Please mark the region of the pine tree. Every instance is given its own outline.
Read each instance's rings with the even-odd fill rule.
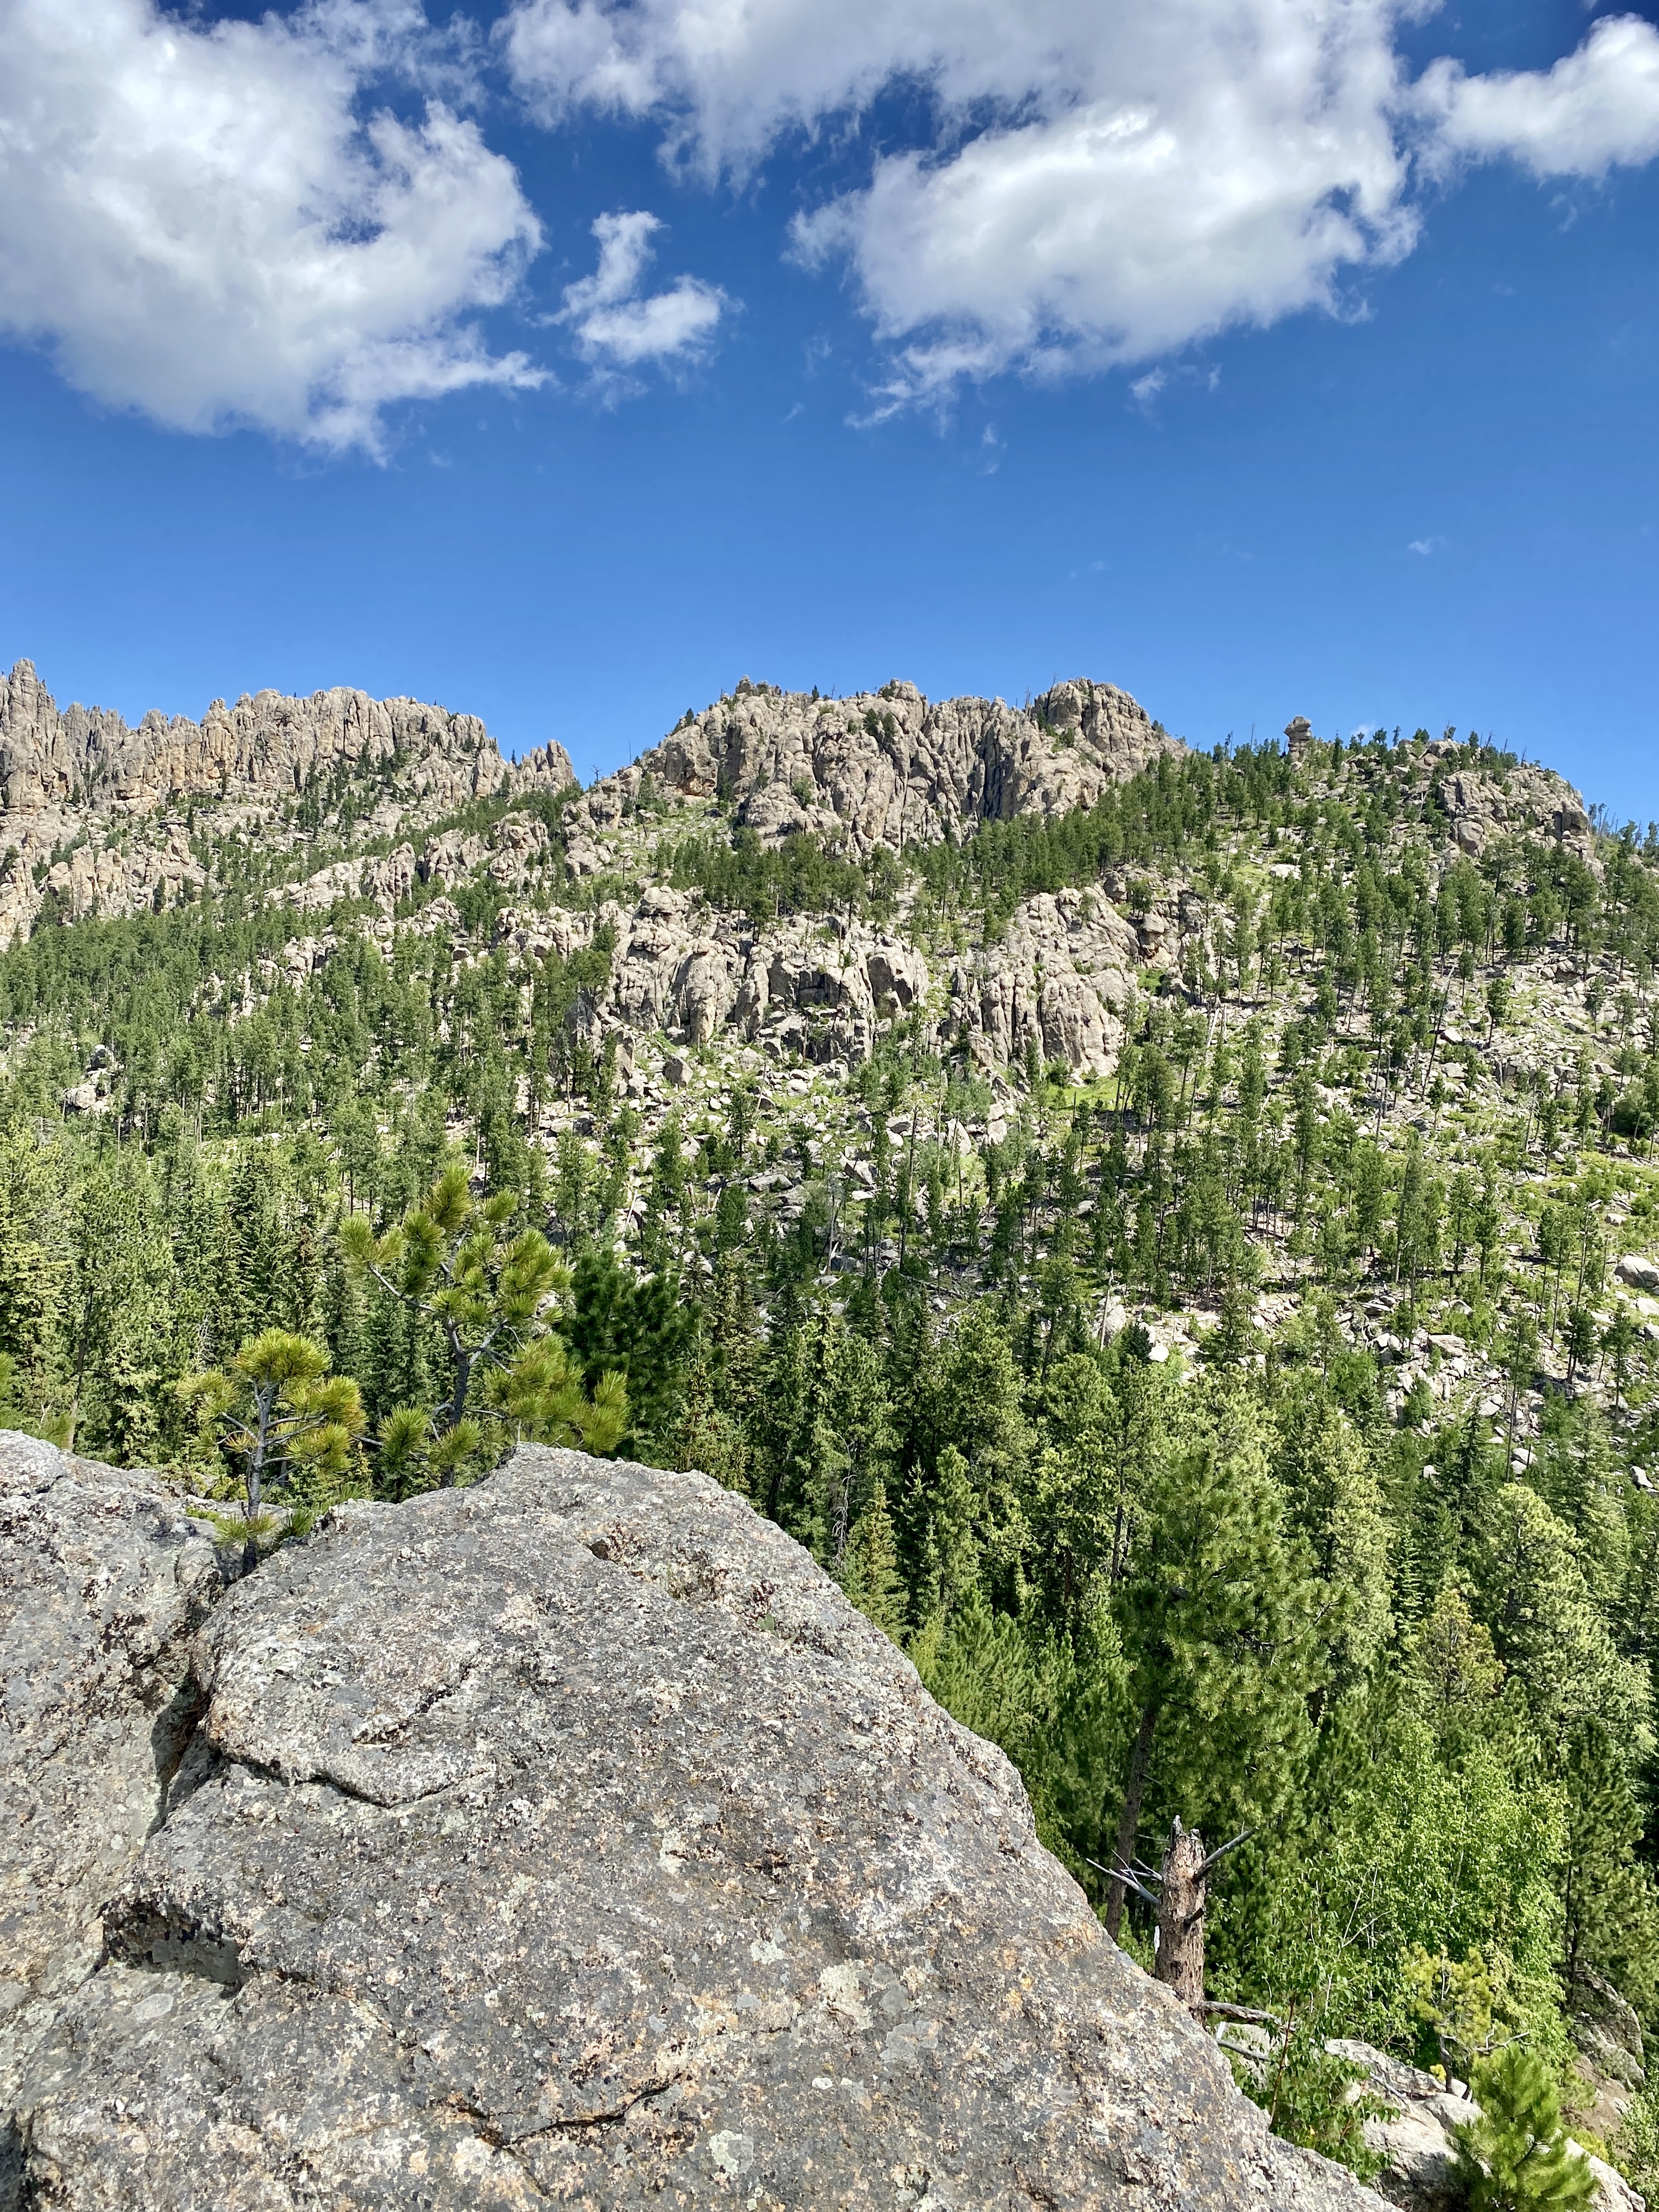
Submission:
[[[1197,1825],[1218,1807],[1228,1820],[1259,1819],[1277,1807],[1302,1749],[1308,1725],[1306,1699],[1328,1664],[1318,1635],[1324,1598],[1304,1546],[1285,1530],[1281,1496],[1247,1441],[1231,1449],[1216,1441],[1164,1455],[1147,1484],[1128,1576],[1118,1590],[1115,1607],[1130,1675],[1132,1739],[1116,1823],[1115,1865],[1132,1863],[1157,1753],[1167,1782],[1185,1799],[1189,1825]],[[1123,1884],[1115,1878],[1108,1895],[1107,1926],[1115,1935],[1122,1910]]]
[[[557,1264],[544,1238],[534,1229],[510,1233],[516,1202],[511,1193],[498,1194],[475,1206],[465,1170],[453,1165],[434,1184],[423,1206],[410,1210],[399,1225],[378,1240],[364,1216],[350,1215],[340,1225],[340,1245],[348,1261],[435,1332],[448,1355],[448,1388],[434,1405],[398,1405],[387,1417],[381,1432],[382,1463],[392,1480],[401,1484],[417,1459],[445,1488],[456,1483],[463,1468],[478,1463],[489,1433],[480,1385],[491,1372],[503,1376],[535,1348],[544,1332],[539,1310],[553,1289]],[[561,1387],[544,1364],[534,1375],[520,1377],[522,1406]]]
[[[884,1485],[878,1480],[848,1535],[842,1562],[842,1583],[851,1601],[896,1643],[902,1643],[907,1627],[905,1596]]]
[[[245,1527],[244,1572],[258,1564],[264,1492],[276,1484],[314,1504],[324,1502],[324,1490],[348,1471],[354,1441],[364,1425],[356,1382],[329,1374],[325,1348],[303,1337],[272,1328],[244,1343],[230,1366],[185,1377],[179,1385],[180,1397],[196,1410],[204,1441],[240,1465]]]
[[[1568,2146],[1555,2088],[1540,2058],[1515,2042],[1477,2069],[1474,2088],[1482,2110],[1480,2118],[1455,2129],[1458,2176],[1472,2212],[1583,2212],[1597,2193],[1595,2175],[1583,2155]]]
[[[1566,1844],[1558,1871],[1563,1915],[1563,1979],[1569,1991],[1587,1969],[1615,1977],[1627,1997],[1650,2002],[1659,1967],[1659,1913],[1651,1872],[1635,1859],[1642,1829],[1638,1808],[1625,1768],[1605,1729],[1593,1721],[1578,1729],[1569,1748],[1563,1780]]]

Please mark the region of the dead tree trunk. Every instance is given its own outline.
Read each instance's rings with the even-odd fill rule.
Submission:
[[[1200,1834],[1185,1829],[1177,1816],[1164,1856],[1158,1896],[1156,1974],[1194,2014],[1202,2015],[1205,1999],[1204,1979],[1205,1913],[1210,1861],[1206,1860]]]

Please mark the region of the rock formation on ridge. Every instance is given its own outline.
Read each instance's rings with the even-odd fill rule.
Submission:
[[[770,842],[801,830],[845,835],[854,852],[934,842],[984,819],[1007,819],[1018,813],[1054,814],[1093,801],[1109,783],[1124,781],[1166,751],[1182,750],[1127,692],[1084,679],[1057,684],[1023,711],[972,696],[929,702],[913,684],[895,680],[878,692],[830,701],[743,680],[734,693],[693,717],[629,769],[597,788],[632,796],[647,776],[685,796],[726,795],[737,805],[738,818]]]
[[[0,792],[7,817],[77,805],[94,811],[142,814],[190,795],[253,797],[298,793],[313,780],[357,769],[402,768],[413,788],[447,804],[498,789],[513,775],[561,787],[575,780],[568,756],[555,744],[514,768],[506,763],[479,720],[403,697],[376,702],[360,691],[338,687],[301,698],[265,690],[240,698],[233,707],[215,700],[199,723],[150,711],[134,731],[113,711],[73,705],[60,712],[28,660],[21,660],[0,684]]]
[[[1188,2014],[1109,1944],[1072,1881],[1041,1847],[1012,1768],[932,1704],[906,1662],[793,1542],[708,1480],[526,1449],[487,1483],[398,1507],[349,1505],[230,1590],[184,1641],[219,1571],[212,1548],[152,1482],[3,1439],[6,1604],[0,1627],[13,1703],[8,1751],[8,1926],[27,1932],[0,2069],[9,2136],[0,2157],[0,2203],[91,2209],[740,2203],[750,2207],[1268,2206],[1355,2212],[1377,2202],[1342,2172],[1275,2141]],[[125,1879],[108,1844],[100,1958],[93,1886],[55,1891],[52,1859],[89,1814],[119,1808]]]
[[[198,811],[213,830],[270,833],[273,811],[307,791],[354,781],[378,787],[389,803],[388,823],[407,811],[433,819],[472,799],[504,791],[561,790],[576,780],[564,748],[552,743],[509,764],[477,718],[403,698],[379,701],[343,687],[295,699],[268,690],[210,706],[200,722],[149,712],[135,731],[114,711],[72,704],[61,711],[27,659],[0,680],[0,847],[7,852],[0,887],[0,943],[28,929],[50,890],[73,918],[92,911],[122,914],[196,893],[207,879],[191,830]]]

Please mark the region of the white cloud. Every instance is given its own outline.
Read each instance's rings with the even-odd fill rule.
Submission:
[[[541,234],[510,163],[487,148],[476,125],[435,95],[465,82],[465,46],[434,39],[416,0],[316,0],[293,16],[197,27],[143,0],[9,0],[0,9],[0,331],[46,346],[68,380],[98,400],[191,431],[248,423],[328,448],[379,447],[386,406],[482,384],[526,386],[541,378],[522,354],[493,356],[467,316],[507,300]],[[389,70],[432,94],[418,123],[359,109],[373,79]]]
[[[605,368],[630,369],[648,362],[686,362],[701,352],[713,336],[726,301],[719,289],[685,275],[664,291],[641,295],[643,274],[653,256],[653,237],[663,226],[656,216],[639,210],[602,215],[591,227],[600,247],[597,273],[567,287],[558,321],[571,325],[584,357]]]
[[[1435,129],[1435,148],[1443,165],[1449,157],[1513,157],[1540,176],[1600,177],[1613,165],[1642,165],[1659,155],[1659,33],[1640,17],[1602,18],[1579,47],[1547,71],[1505,72],[1471,77],[1452,59],[1437,60],[1425,71],[1418,90],[1421,106]]]
[[[1443,547],[1445,540],[1438,536],[1431,536],[1409,541],[1407,549],[1412,554],[1425,558],[1430,557]]]
[[[1443,63],[1412,84],[1398,47],[1401,21],[1431,11],[1431,0],[515,0],[501,33],[503,55],[520,93],[550,123],[581,106],[661,123],[670,164],[742,178],[787,135],[854,125],[884,87],[919,87],[933,101],[933,131],[922,149],[873,154],[866,181],[793,226],[793,250],[805,262],[842,261],[894,362],[870,421],[958,380],[1014,367],[1041,373],[1156,360],[1231,325],[1265,325],[1304,307],[1342,310],[1345,277],[1409,252],[1419,231],[1413,163],[1509,154],[1543,173],[1589,173],[1659,151],[1659,38],[1633,18],[1598,23],[1578,52],[1548,73],[1474,78]]]

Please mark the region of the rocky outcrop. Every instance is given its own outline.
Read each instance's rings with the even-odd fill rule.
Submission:
[[[1084,1079],[1103,1077],[1115,1066],[1128,1002],[1137,988],[1157,987],[1169,965],[1161,930],[1150,940],[1099,894],[1071,890],[1036,896],[1018,908],[1002,941],[957,967],[951,981],[951,1010],[957,1032],[967,1035],[973,1054],[988,1066],[1018,1064],[1034,1042],[1043,1063],[1057,1060]]]
[[[477,718],[402,697],[376,702],[357,690],[335,688],[298,699],[267,690],[227,703],[213,701],[200,723],[151,711],[133,731],[112,711],[73,705],[60,713],[28,660],[21,660],[0,685],[0,790],[7,817],[68,805],[96,812],[149,813],[174,797],[291,797],[343,772],[397,772],[407,790],[447,806],[506,787],[515,775]],[[527,787],[558,787],[576,779],[563,748],[549,744],[516,772]]]
[[[149,713],[135,731],[109,709],[59,708],[25,659],[0,684],[0,946],[30,930],[48,899],[66,920],[168,908],[197,895],[210,879],[193,841],[230,831],[266,839],[280,809],[307,792],[330,800],[349,785],[361,800],[366,786],[379,794],[377,816],[356,834],[366,840],[410,819],[431,821],[479,796],[559,791],[576,781],[567,753],[555,743],[509,764],[477,718],[405,699],[378,701],[342,688],[295,699],[268,691],[210,706],[200,723]],[[409,886],[397,852],[385,859],[350,854],[284,892],[301,911],[322,911],[339,898],[367,897],[388,912]],[[539,820],[498,823],[489,858],[492,879],[517,888],[528,879],[549,834]]]
[[[1640,2022],[1632,2007],[1603,1976],[1580,1962],[1571,1978],[1567,1993],[1571,2030],[1575,2048],[1575,2107],[1585,2129],[1609,2143],[1620,2133],[1634,2097],[1646,2082],[1644,2042]]]
[[[1424,747],[1424,760],[1447,815],[1451,839],[1462,852],[1476,858],[1505,836],[1530,836],[1559,844],[1590,865],[1596,860],[1593,827],[1579,793],[1554,772],[1525,763],[1503,769],[1453,765],[1459,749],[1443,738]]]
[[[147,1838],[158,1826],[198,1714],[189,1674],[190,1640],[222,1592],[230,1566],[207,1524],[191,1521],[167,1486],[148,1475],[115,1472],[27,1437],[0,1432],[0,2203],[5,2202],[5,2122],[26,2058],[100,1957],[102,1903],[128,1875]]]
[[[65,2208],[457,2208],[740,2203],[760,2212],[787,2207],[1248,2206],[1355,2212],[1376,2202],[1340,2171],[1275,2142],[1187,2014],[1109,1942],[1075,1885],[1041,1847],[1013,1770],[932,1704],[910,1667],[789,1540],[708,1480],[526,1449],[489,1482],[397,1507],[350,1505],[231,1590],[197,1632],[181,1713],[201,1711],[155,1825],[161,1784],[149,1777],[143,1845],[128,1821],[93,1966],[42,2027],[11,2093],[13,2195]],[[173,1680],[184,1613],[144,1594],[120,1616],[151,1620],[135,1674],[82,1657],[98,1602],[50,1564],[64,1540],[46,1510],[8,1570],[52,1586],[34,1640],[44,1684],[61,1619],[64,1686],[34,1693],[58,1713],[64,1790],[37,1795],[32,1852],[131,1798],[149,1704]],[[94,1556],[112,1588],[173,1586],[193,1540],[160,1499],[116,1504]],[[78,1528],[95,1494],[46,1455],[34,1480]]]
[[[1132,996],[1158,988],[1174,957],[1169,933],[1127,920],[1102,893],[1077,890],[1038,894],[1021,904],[999,940],[966,953],[933,962],[896,927],[860,919],[792,917],[759,930],[743,918],[713,915],[694,895],[659,883],[647,887],[631,910],[609,902],[588,917],[504,915],[501,933],[532,957],[554,950],[565,956],[603,925],[617,935],[611,980],[592,999],[592,1017],[636,1035],[659,1030],[696,1047],[725,1034],[812,1062],[866,1060],[884,1023],[919,1016],[929,1037],[945,1048],[964,1041],[971,1059],[987,1069],[1021,1062],[1032,1042],[1044,1063],[1059,1060],[1083,1079],[1103,1077],[1113,1068]]]
[[[931,702],[910,683],[894,681],[879,692],[829,701],[744,681],[735,693],[690,719],[631,768],[602,781],[573,811],[573,823],[607,827],[647,783],[690,797],[727,796],[738,818],[769,845],[805,830],[862,855],[884,844],[897,850],[936,841],[975,823],[1024,813],[1053,814],[1093,802],[1109,784],[1125,780],[1165,752],[1182,750],[1125,691],[1086,679],[1058,684],[1023,711],[973,696]]]

